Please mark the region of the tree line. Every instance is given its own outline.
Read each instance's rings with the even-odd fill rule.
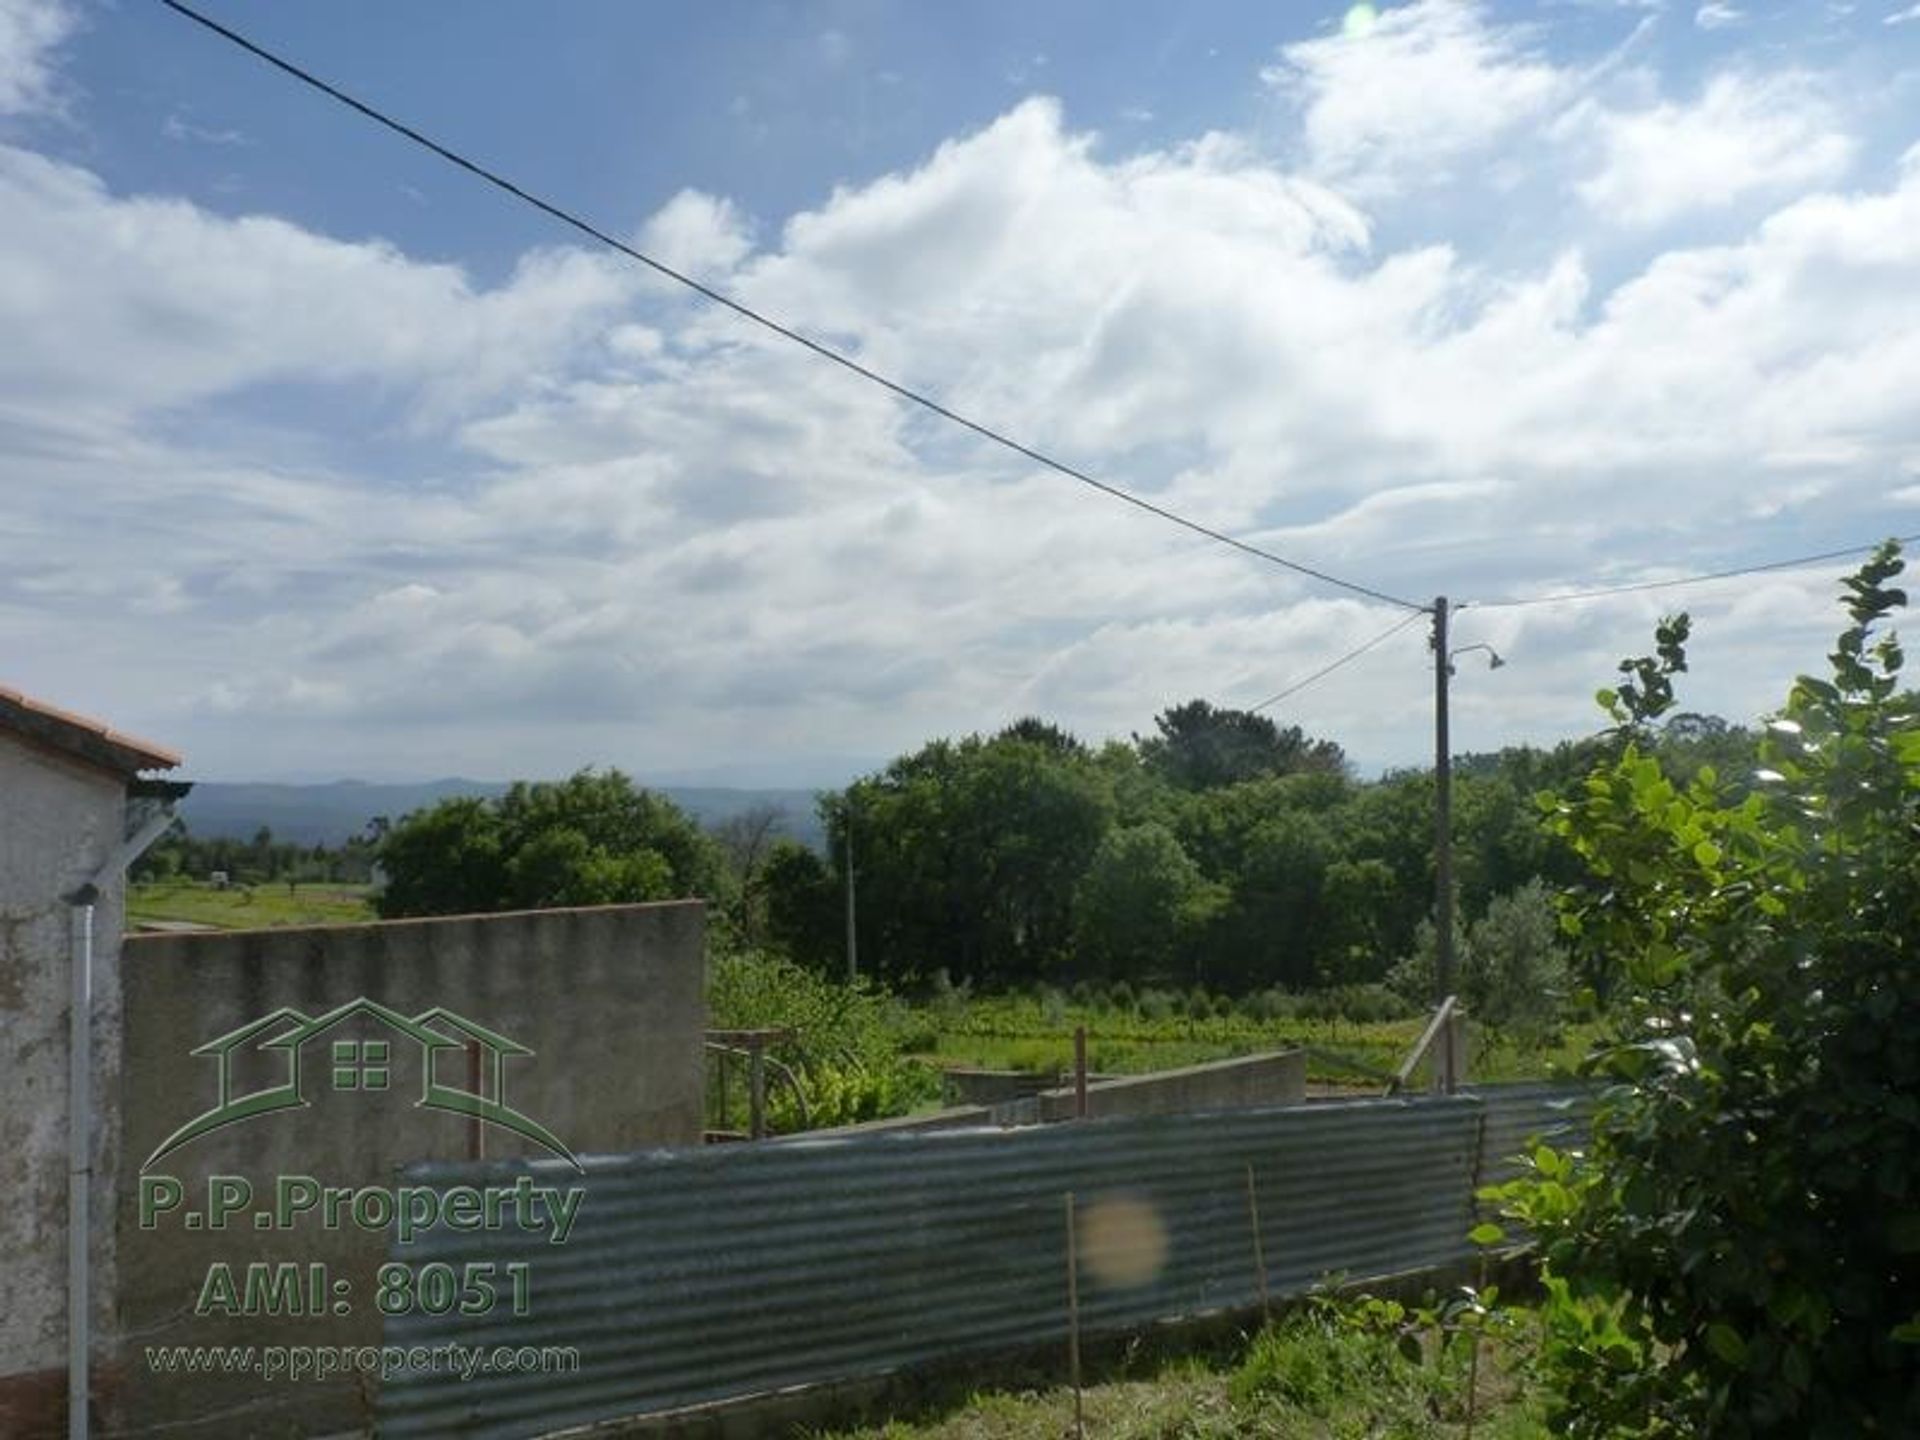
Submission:
[[[352,837],[339,846],[309,845],[276,840],[268,827],[260,827],[251,838],[194,836],[181,819],[137,860],[130,876],[136,883],[165,882],[180,879],[206,880],[223,874],[235,885],[315,882],[365,884],[372,878],[379,838],[373,833]]]
[[[711,901],[721,944],[770,949],[822,974],[846,973],[846,859],[853,856],[860,972],[901,988],[941,975],[986,989],[1124,982],[1237,994],[1275,987],[1297,991],[1388,982],[1418,992],[1433,890],[1433,774],[1419,770],[1357,780],[1339,744],[1257,715],[1194,700],[1161,712],[1149,733],[1093,747],[1045,720],[1029,717],[992,734],[935,740],[818,802],[829,840],[823,854],[776,835],[775,815],[746,816],[713,833],[617,771],[585,771],[561,783],[516,785],[498,800],[455,798],[401,819],[377,839],[382,914],[401,916],[700,896]],[[1580,883],[1575,857],[1540,822],[1539,794],[1563,792],[1602,758],[1599,740],[1465,758],[1456,767],[1454,806],[1462,954],[1518,974],[1555,944],[1546,889]],[[1751,735],[1710,717],[1680,716],[1667,727],[1665,744],[1682,769],[1752,748]]]

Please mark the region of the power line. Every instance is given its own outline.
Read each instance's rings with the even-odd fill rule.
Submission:
[[[1282,556],[1209,527],[1061,462],[866,366],[847,355],[788,326],[630,246],[555,203],[550,202],[347,93],[178,0],[161,0],[162,4],[268,64],[530,206],[753,323],[954,424],[1042,466],[1143,511],[1236,550],[1329,585],[1408,610],[1423,611],[1417,604]]]
[[[1467,602],[1459,608],[1489,609],[1578,602],[1617,595],[1679,587],[1798,567],[1870,552],[1884,542],[1876,541],[1825,552],[1800,556],[1722,571],[1664,580],[1636,582],[1563,594]],[[1902,545],[1920,542],[1920,535],[1893,537]]]
[[[1249,713],[1256,713],[1293,695],[1331,674],[1366,653],[1429,613],[1423,609],[1404,617],[1391,627],[1344,654],[1327,665],[1295,682],[1275,694],[1253,706],[1247,707]]]

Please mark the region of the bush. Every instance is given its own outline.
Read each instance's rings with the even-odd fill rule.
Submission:
[[[1455,928],[1456,991],[1472,1019],[1526,1041],[1544,1041],[1560,1019],[1569,993],[1569,967],[1552,895],[1537,878],[1507,894],[1494,897],[1483,916],[1469,926]],[[1386,979],[1388,987],[1416,1009],[1426,1009],[1434,1005],[1436,953],[1433,923],[1423,921],[1417,930],[1414,952],[1397,963]]]
[[[1404,1019],[1419,1013],[1418,1009],[1382,984],[1340,986],[1304,992],[1294,1000],[1298,1018],[1313,1020],[1343,1020],[1357,1025]]]
[[[1301,999],[1278,985],[1254,993],[1243,1002],[1243,1007],[1249,1016],[1260,1022],[1271,1022],[1295,1018],[1301,1014]]]
[[[709,967],[708,996],[710,1023],[717,1028],[789,1028],[795,1037],[768,1052],[801,1075],[812,1125],[820,1128],[903,1113],[939,1095],[938,1076],[930,1068],[907,1061],[901,1053],[907,1042],[921,1037],[913,1032],[910,1012],[885,992],[865,983],[849,987],[826,979],[784,958],[749,952],[714,956]],[[784,1086],[769,1086],[770,1122],[776,1131],[799,1129],[799,1111]]]
[[[1685,664],[1686,617],[1661,624],[1656,655],[1622,663],[1626,682],[1600,696],[1615,720],[1611,761],[1592,772],[1578,798],[1542,803],[1599,883],[1564,915],[1590,969],[1613,993],[1608,1032],[1587,1067],[1607,1081],[1585,1153],[1535,1152],[1531,1174],[1499,1193],[1544,1245],[1546,1365],[1557,1395],[1551,1420],[1559,1434],[1843,1437],[1920,1434],[1920,927],[1920,705],[1898,691],[1901,647],[1877,628],[1906,598],[1886,585],[1903,567],[1891,544],[1847,582],[1849,619],[1826,679],[1800,678],[1763,744],[1757,785],[1744,795],[1706,766],[1682,788],[1665,775],[1649,741]]]
[[[1176,1010],[1177,997],[1161,990],[1149,988],[1139,992],[1139,1011],[1142,1018],[1150,1022],[1160,1022],[1172,1018]]]

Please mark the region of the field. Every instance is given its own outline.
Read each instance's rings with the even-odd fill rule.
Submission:
[[[962,987],[938,986],[909,1000],[863,984],[853,989],[776,956],[719,953],[709,958],[709,1023],[720,1028],[780,1027],[791,1036],[773,1048],[776,1058],[805,1079],[808,1124],[814,1129],[939,1108],[942,1102],[941,1071],[964,1068],[1009,1069],[1050,1078],[1071,1075],[1076,1027],[1086,1027],[1091,1074],[1137,1074],[1275,1050],[1305,1048],[1310,1087],[1377,1094],[1415,1045],[1425,1021],[1379,993],[1287,995],[1271,991],[1234,1003],[1220,996],[1112,989],[1073,996],[1056,990],[975,996]],[[1593,1038],[1590,1027],[1571,1025],[1529,1040],[1473,1028],[1467,1075],[1477,1081],[1545,1079],[1573,1068]],[[722,1104],[720,1064],[710,1065],[710,1127],[737,1130],[745,1124],[744,1082],[733,1084]],[[771,1120],[776,1133],[803,1127],[783,1085],[772,1096]],[[1338,1013],[1342,1003],[1360,1011],[1398,1008],[1400,1017],[1355,1019]]]
[[[194,881],[164,881],[133,885],[127,900],[127,923],[130,930],[149,924],[196,925],[219,929],[245,929],[306,925],[365,922],[375,918],[367,897],[368,887],[326,882],[307,882],[292,886],[282,883],[219,889]]]
[[[1419,1037],[1425,1018],[1356,1021],[1333,1015],[1265,1015],[1216,1001],[1207,1015],[1160,1014],[1150,995],[1146,1006],[1072,1002],[1056,994],[966,998],[941,996],[914,1008],[902,1028],[901,1045],[908,1057],[942,1068],[975,1067],[1055,1074],[1071,1072],[1074,1028],[1087,1027],[1089,1071],[1107,1074],[1144,1073],[1278,1049],[1307,1048],[1310,1080],[1372,1089],[1398,1067]],[[1588,1036],[1573,1028],[1549,1041],[1529,1043],[1476,1030],[1470,1049],[1470,1074],[1482,1080],[1540,1079],[1578,1059]]]
[[[1549,1433],[1541,1419],[1539,1398],[1523,1386],[1526,1342],[1486,1341],[1474,1382],[1473,1427],[1467,1427],[1468,1360],[1464,1344],[1438,1355],[1429,1336],[1419,1363],[1406,1359],[1387,1336],[1344,1329],[1308,1313],[1277,1322],[1254,1338],[1204,1355],[1125,1361],[1098,1375],[1084,1390],[1084,1431],[1103,1440],[1247,1440],[1257,1437],[1438,1439],[1472,1434],[1486,1440],[1543,1440]],[[857,1428],[812,1433],[815,1440],[1059,1440],[1074,1433],[1073,1391],[1057,1382],[1033,1388],[1008,1387],[927,1399],[910,1416]]]

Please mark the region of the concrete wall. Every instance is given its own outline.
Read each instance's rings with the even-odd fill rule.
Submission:
[[[1088,1118],[1189,1113],[1220,1109],[1305,1103],[1306,1052],[1295,1050],[1237,1058],[1088,1085]],[[1073,1086],[1043,1092],[1038,1098],[1039,1118],[1046,1123],[1074,1118],[1076,1100]]]
[[[1301,1049],[1231,1059],[1136,1076],[1103,1078],[1088,1085],[1088,1118],[1191,1113],[1223,1109],[1304,1104],[1306,1097],[1306,1055]],[[931,1112],[873,1121],[783,1138],[792,1140],[994,1126],[1011,1129],[1073,1120],[1076,1109],[1076,1090],[1069,1085],[997,1103],[954,1106]]]
[[[534,1051],[506,1061],[506,1100],[581,1154],[699,1142],[703,1119],[704,911],[697,902],[241,933],[143,936],[126,941],[125,1183],[118,1190],[117,1231],[122,1263],[119,1323],[125,1342],[116,1432],[145,1435],[191,1419],[194,1434],[323,1433],[364,1423],[370,1395],[356,1381],[269,1383],[250,1377],[152,1375],[143,1361],[146,1345],[379,1345],[375,1274],[392,1236],[307,1216],[295,1230],[255,1230],[251,1214],[267,1204],[279,1176],[308,1176],[329,1187],[394,1186],[401,1166],[416,1160],[467,1156],[473,1122],[417,1106],[423,1073],[417,1047],[396,1036],[390,1089],[381,1094],[330,1090],[330,1042],[388,1033],[363,1017],[306,1043],[301,1078],[306,1107],[268,1114],[204,1135],[156,1161],[151,1171],[180,1179],[191,1207],[203,1207],[209,1175],[240,1176],[252,1184],[256,1200],[225,1233],[186,1229],[177,1215],[141,1230],[135,1172],[162,1140],[216,1103],[217,1061],[191,1050],[286,1005],[312,1017],[363,995],[408,1017],[443,1006]],[[347,1314],[236,1318],[194,1312],[211,1264],[226,1261],[238,1277],[250,1261],[325,1263],[329,1286],[346,1283]],[[252,1051],[235,1072],[234,1093],[247,1093],[285,1075],[285,1052]],[[547,1155],[537,1144],[486,1126],[486,1155]],[[466,1087],[465,1055],[442,1055],[438,1078]]]
[[[947,1104],[957,1106],[998,1104],[1031,1097],[1058,1084],[1058,1075],[1044,1076],[1033,1072],[968,1068],[948,1068],[942,1074],[943,1095]]]
[[[8,735],[0,735],[0,1198],[0,1375],[0,1435],[17,1436],[56,1423],[65,1412],[69,1026],[71,908],[60,899],[90,878],[124,836],[125,792],[120,779]],[[123,900],[117,884],[95,906],[95,1095],[111,1094],[116,1084],[120,1007],[117,971]],[[110,1238],[116,1145],[110,1109],[92,1147],[96,1318],[108,1313],[113,1274]]]

